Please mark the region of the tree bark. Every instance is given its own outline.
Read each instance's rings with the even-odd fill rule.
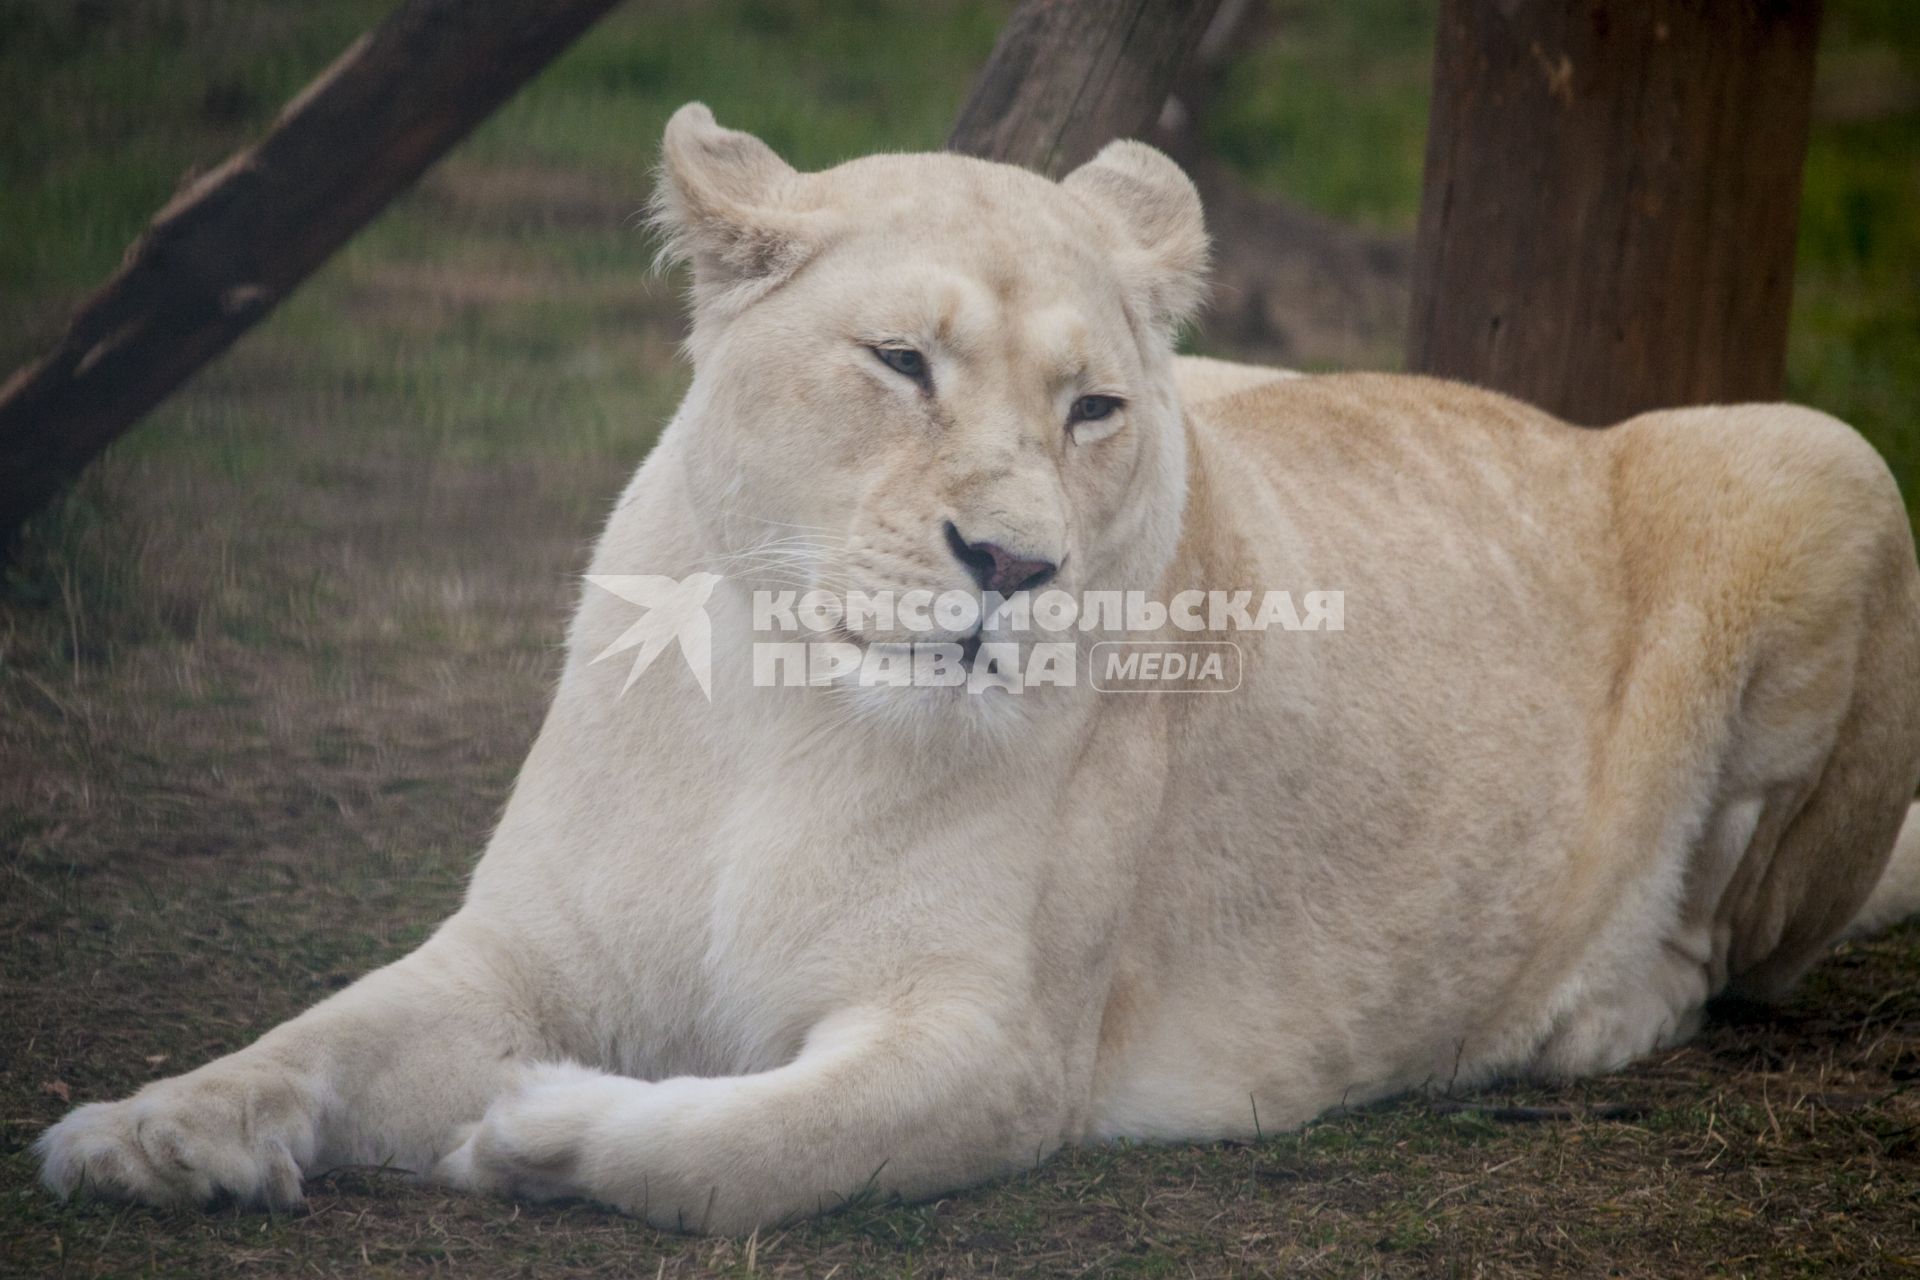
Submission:
[[[1599,425],[1664,405],[1778,398],[1781,393],[1802,165],[1807,143],[1819,0],[1442,0],[1422,207],[1415,252],[1408,367],[1503,389],[1577,422]]]
[[[1013,13],[960,113],[947,145],[949,149],[1025,166],[1056,177],[1086,161],[1111,139],[1143,135],[1159,116],[1175,78],[1200,41],[1222,0],[1027,0]]]
[[[405,0],[382,24],[357,41],[293,101],[261,143],[235,155],[170,201],[128,251],[122,268],[81,307],[58,346],[0,386],[0,538],[6,537],[119,434],[248,329],[437,159],[584,32],[616,0]]]

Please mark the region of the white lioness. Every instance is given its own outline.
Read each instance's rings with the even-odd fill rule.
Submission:
[[[666,1226],[729,1232],[831,1206],[866,1187],[918,1198],[1030,1165],[1065,1142],[1249,1135],[1424,1083],[1598,1072],[1688,1036],[1715,993],[1777,994],[1843,930],[1890,921],[1920,898],[1920,840],[1895,841],[1920,776],[1920,574],[1902,501],[1882,460],[1845,425],[1803,408],[1760,406],[1653,413],[1604,431],[1576,429],[1502,396],[1418,377],[1288,375],[1174,357],[1171,333],[1200,299],[1207,246],[1197,193],[1173,163],[1144,145],[1117,142],[1063,181],[954,155],[879,156],[804,175],[695,104],[668,125],[658,218],[694,272],[693,387],[615,511],[593,559],[596,574],[711,580],[711,701],[674,651],[629,680],[631,661],[596,662],[641,616],[615,593],[586,587],[555,702],[461,910],[423,947],[225,1059],[66,1117],[39,1141],[47,1183],[157,1203],[298,1202],[303,1176],[342,1163],[390,1162],[467,1188],[601,1201]],[[1081,682],[1008,690],[755,684],[753,591],[812,586],[869,592],[1037,590],[1089,593],[1331,589],[1344,593],[1344,630],[1241,630],[1242,675],[1232,692],[1123,696]],[[847,623],[843,642],[886,652],[901,628]]]

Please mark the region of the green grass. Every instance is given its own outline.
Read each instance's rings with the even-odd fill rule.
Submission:
[[[1821,64],[1821,103],[1807,163],[1788,370],[1790,394],[1855,422],[1888,458],[1912,508],[1920,501],[1920,23],[1903,0],[1851,0],[1828,7],[1827,37]]]
[[[1207,140],[1257,188],[1295,199],[1341,219],[1409,233],[1418,210],[1436,7],[1434,0],[1363,0],[1332,5],[1311,0],[1278,0],[1272,6],[1274,35],[1229,64],[1219,101],[1205,122]]]

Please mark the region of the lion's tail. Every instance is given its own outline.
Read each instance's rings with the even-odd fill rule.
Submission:
[[[1897,837],[1894,850],[1867,902],[1845,932],[1847,937],[1862,937],[1876,933],[1920,913],[1920,804],[1912,805]]]

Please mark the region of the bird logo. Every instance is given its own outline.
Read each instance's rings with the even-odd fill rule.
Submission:
[[[632,649],[639,650],[621,691],[623,696],[668,644],[675,641],[706,698],[711,702],[711,667],[712,625],[704,607],[722,576],[700,571],[678,580],[660,575],[585,575],[590,583],[647,611],[591,662],[597,663]]]

